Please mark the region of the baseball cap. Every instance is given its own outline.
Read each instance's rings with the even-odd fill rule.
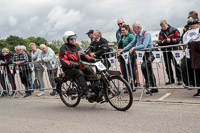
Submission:
[[[85,34],[89,34],[94,32],[94,30],[90,30]]]

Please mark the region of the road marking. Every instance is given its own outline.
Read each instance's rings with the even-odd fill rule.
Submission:
[[[170,93],[166,93],[166,94],[157,100],[161,101],[163,100],[172,94]]]

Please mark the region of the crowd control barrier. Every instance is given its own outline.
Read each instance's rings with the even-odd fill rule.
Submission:
[[[184,44],[174,44],[174,45],[158,47],[150,48],[137,51],[134,52],[134,58],[131,58],[129,52],[121,53],[119,56],[117,52],[118,51],[105,53],[105,64],[110,70],[119,71],[121,72],[121,76],[127,75],[127,80],[134,91],[138,89],[142,89],[140,97],[141,101],[145,90],[149,92],[149,89],[200,89],[200,72],[192,69],[191,68],[187,58],[184,58],[186,54],[185,48],[188,46]],[[40,90],[49,90],[54,89],[51,84],[49,76],[51,72],[47,68],[45,65],[41,64],[43,70],[42,74],[44,83],[43,87],[41,87],[40,83],[35,75],[35,67],[33,62],[24,63],[25,67],[20,67],[14,64],[9,65],[9,70],[8,72],[4,66],[0,67],[1,76],[0,97],[5,93],[9,93],[14,92],[13,99],[17,93],[23,95],[26,89],[31,91]],[[62,72],[59,61],[58,59],[50,61],[53,69],[51,69],[56,71],[56,75],[54,77],[58,76]],[[152,71],[155,77],[153,78],[148,75],[152,75],[150,69],[147,69],[149,65],[146,58],[145,53],[150,53],[152,60],[151,66],[153,71]],[[122,68],[121,64],[122,58],[125,64],[125,70],[123,74],[121,67]],[[174,81],[168,84],[166,84],[170,79]],[[147,76],[143,74],[144,70],[146,72]],[[174,63],[176,65],[176,69],[175,67]],[[136,76],[134,79],[134,74]],[[139,84],[134,84],[137,82]],[[135,67],[131,66],[134,65]],[[162,50],[165,49],[165,51]],[[146,68],[146,70],[143,69]],[[149,84],[149,86],[146,85]]]
[[[13,91],[13,99],[17,94],[22,95],[23,95],[25,91],[31,91],[50,90],[55,89],[56,85],[52,85],[52,82],[49,80],[54,80],[54,82],[55,82],[54,78],[58,76],[62,71],[60,67],[60,64],[58,59],[53,59],[55,60],[51,60],[50,63],[52,67],[52,69],[48,69],[45,65],[41,63],[41,67],[35,67],[35,63],[33,62],[29,62],[19,65],[10,64],[8,67],[2,66],[0,67],[1,77],[0,96],[0,97],[6,93],[7,94],[12,94]],[[54,77],[53,79],[49,78],[52,73],[55,71]],[[36,76],[36,70],[35,70],[36,68],[38,72],[39,71],[40,76]],[[8,69],[10,70],[5,70]],[[37,78],[39,77],[40,79]]]
[[[131,86],[134,92],[137,89],[142,89],[142,90],[140,98],[141,101],[145,90],[149,91],[149,89],[200,89],[200,85],[198,83],[200,82],[199,73],[197,73],[197,71],[191,69],[188,63],[187,64],[188,59],[184,58],[186,54],[185,49],[188,46],[184,44],[174,44],[174,45],[158,47],[151,48],[140,50],[135,51],[134,55],[135,53],[134,59],[131,59],[129,55],[130,55],[129,52],[122,53],[118,55],[117,51],[113,52],[105,53],[106,54],[108,58],[105,60],[108,60],[110,64],[110,68],[109,69],[121,71],[121,62],[119,60],[119,56],[121,56],[124,60],[126,64],[125,66],[126,72],[128,79],[127,79]],[[153,73],[155,76],[153,80],[154,85],[150,85],[153,83],[150,83],[151,79],[149,79],[149,75],[151,75],[147,66],[149,65],[146,58],[145,53],[152,53],[152,57],[154,58],[152,62],[152,67]],[[136,66],[135,71],[139,71],[136,74],[136,81],[138,78],[139,85],[135,86],[135,82],[133,76],[134,71],[133,69],[129,69],[129,67],[132,68],[132,64],[131,61],[135,61]],[[147,77],[149,86],[146,86],[146,80],[143,73],[142,74],[141,65],[146,66]],[[183,71],[182,67],[185,67],[184,71]],[[124,74],[121,72],[122,77]],[[152,95],[151,92],[150,95]],[[172,81],[170,80],[173,79]]]

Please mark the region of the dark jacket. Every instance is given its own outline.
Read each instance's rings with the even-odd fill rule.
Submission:
[[[181,40],[180,34],[178,30],[178,29],[175,28],[170,26],[169,24],[168,27],[165,31],[163,30],[160,31],[159,36],[159,40],[164,41],[163,43],[159,44],[159,46],[164,46],[178,44]],[[160,50],[164,51],[168,50],[172,50],[172,48],[163,48]],[[169,42],[168,44],[165,40],[168,38],[172,39],[171,40],[170,44]],[[178,50],[178,47],[173,47],[173,50]]]
[[[200,70],[200,42],[190,42],[188,43],[188,47],[190,50],[190,54],[191,64],[191,68],[194,69]]]
[[[120,28],[116,31],[116,35],[117,43],[119,41],[121,34],[121,29]]]
[[[11,74],[10,69],[9,71],[9,66],[8,65],[12,64],[13,60],[13,55],[9,53],[10,54],[8,54],[5,56],[2,55],[2,56],[1,60],[4,62],[0,63],[2,64],[0,65],[5,67],[5,70],[7,70],[7,73],[10,74]],[[15,74],[16,70],[15,72],[15,67],[13,67],[13,71]]]
[[[3,58],[3,55],[1,50],[0,52],[0,60],[4,59]]]
[[[79,46],[75,45],[71,45],[67,43],[66,43],[62,45],[59,52],[59,56],[60,62],[62,66],[62,68],[63,70],[72,68],[71,64],[73,63],[71,62],[80,62],[80,59],[84,61],[89,61],[93,58],[85,54],[80,55],[79,56],[78,51],[82,51],[82,50]],[[82,65],[80,65],[80,69],[82,69]]]
[[[102,53],[109,52],[109,50],[108,41],[105,39],[101,37],[100,37],[99,41],[95,41],[95,40],[91,43],[88,49],[87,54],[91,55],[89,54],[95,52],[96,58],[100,58],[101,56],[103,57],[105,56],[102,56],[104,54]]]

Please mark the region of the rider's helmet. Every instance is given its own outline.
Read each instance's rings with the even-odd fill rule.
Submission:
[[[69,39],[76,39],[77,38],[76,34],[72,31],[66,31],[63,36],[63,41],[66,43],[70,42],[69,41]]]

